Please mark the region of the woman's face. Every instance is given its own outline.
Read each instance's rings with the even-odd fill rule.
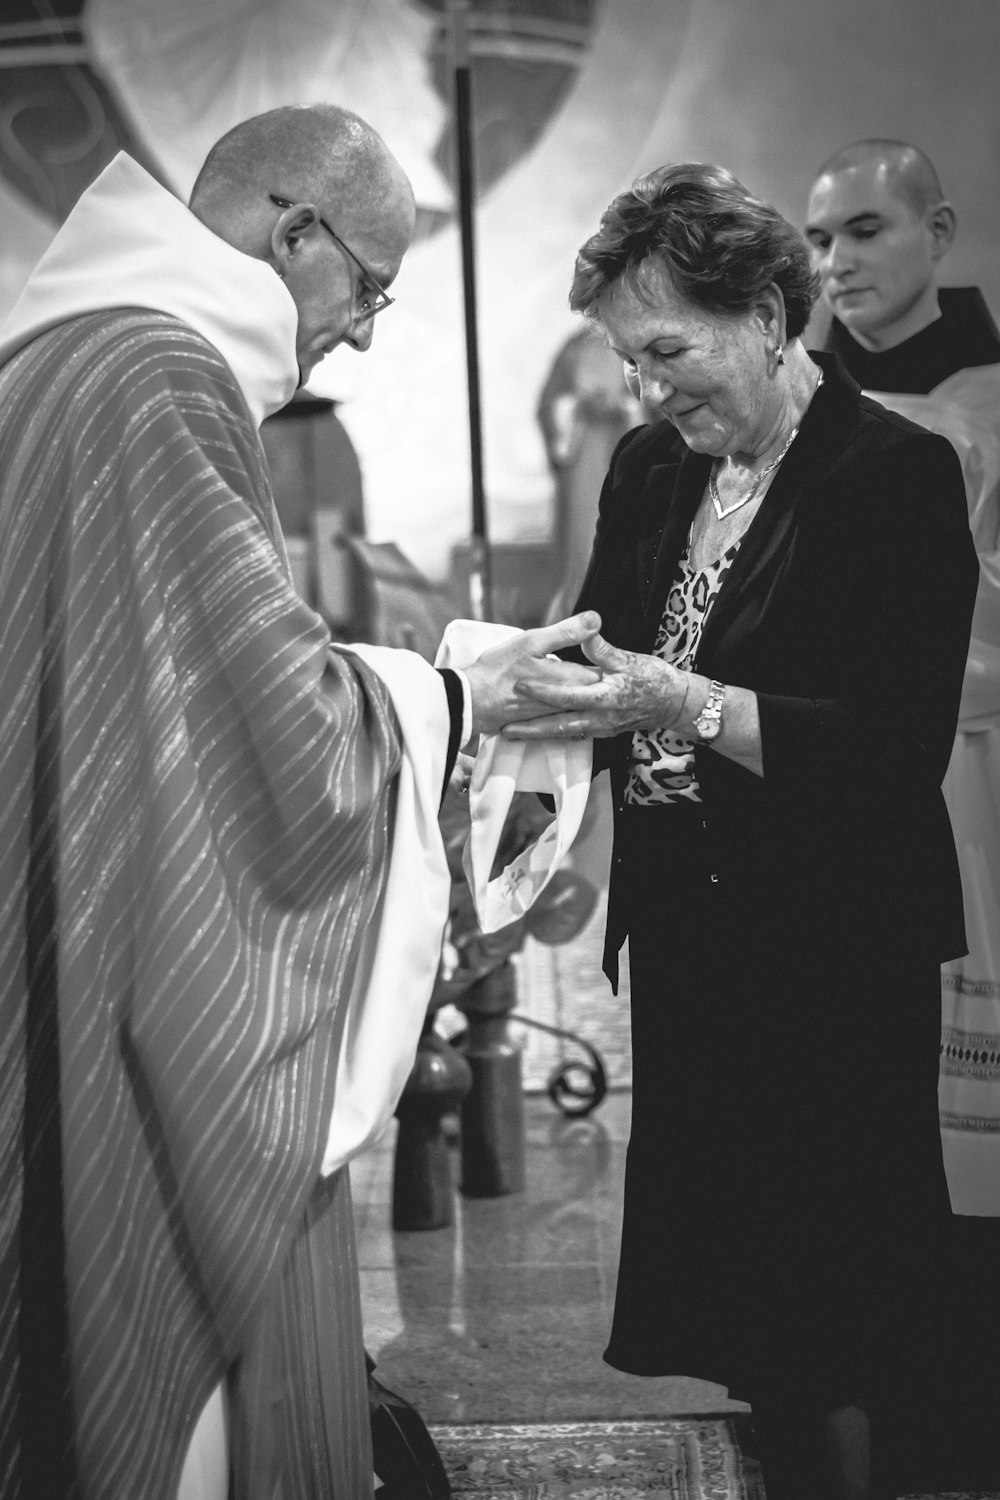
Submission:
[[[660,268],[649,262],[643,280],[648,302],[618,281],[597,300],[596,314],[613,350],[622,358],[627,385],[641,402],[650,420],[671,421],[691,450],[717,457],[732,455],[751,457],[769,441],[781,397],[769,372],[768,344],[777,336],[766,307],[730,316],[714,315],[679,297]]]

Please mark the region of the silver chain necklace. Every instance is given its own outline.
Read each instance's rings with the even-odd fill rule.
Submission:
[[[716,483],[716,467],[721,465],[724,460],[719,460],[712,467],[709,480],[709,492],[718,520],[724,519],[749,503],[755,498],[763,482],[779,465],[787,453],[799,430],[797,425],[791,432],[777,457],[756,476],[748,492],[741,498],[726,508],[723,507]]]
[[[721,466],[723,460],[719,460],[714,463],[710,472],[709,483],[709,492],[717,516],[720,521],[748,504],[755,498],[763,482],[778,466],[786,455],[799,430],[797,425],[791,432],[778,456],[756,476],[747,494],[727,508],[723,508],[716,482],[716,469]],[[813,396],[823,382],[823,372],[819,370],[819,378],[812,392]]]

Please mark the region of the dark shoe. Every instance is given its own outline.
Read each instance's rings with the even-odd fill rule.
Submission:
[[[373,1376],[374,1364],[367,1355],[368,1365],[368,1387],[375,1474],[380,1484],[375,1492],[376,1500],[451,1500],[451,1487],[445,1469],[425,1423],[416,1408],[404,1398],[386,1388]]]

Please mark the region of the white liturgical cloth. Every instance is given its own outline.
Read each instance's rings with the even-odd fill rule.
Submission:
[[[498,736],[483,736],[480,742],[469,790],[471,826],[464,856],[465,869],[482,931],[491,933],[523,916],[548,883],[579,832],[590,791],[592,768],[592,742],[550,739],[530,742],[507,741]],[[515,791],[545,792],[554,798],[555,817],[540,837],[491,880],[490,875],[504,825]],[[457,619],[446,628],[435,665],[463,668],[487,650],[519,632],[516,627]]]

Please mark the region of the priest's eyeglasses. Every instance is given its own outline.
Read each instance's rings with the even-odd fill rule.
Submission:
[[[356,318],[360,321],[368,321],[378,313],[392,305],[395,300],[380,283],[371,270],[350,248],[322,217],[318,217],[319,224],[327,232],[344,255],[357,267],[361,274]],[[270,201],[283,210],[294,206],[290,200],[274,194],[268,194]]]

